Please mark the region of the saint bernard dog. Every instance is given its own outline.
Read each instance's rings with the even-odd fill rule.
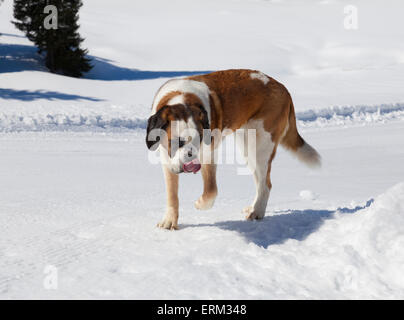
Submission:
[[[179,174],[183,172],[196,172],[201,169],[203,181],[203,193],[195,203],[196,209],[205,210],[211,208],[217,195],[216,172],[216,164],[212,155],[227,132],[234,132],[239,129],[255,129],[255,154],[245,152],[248,147],[248,140],[244,139],[242,147],[247,166],[251,169],[256,186],[256,195],[252,204],[243,210],[248,220],[260,219],[264,217],[271,188],[271,164],[274,158],[279,144],[289,150],[310,167],[320,166],[320,155],[298,134],[293,103],[288,91],[281,83],[259,71],[247,70],[226,70],[167,81],[158,91],[154,99],[151,116],[148,120],[146,139],[147,147],[151,150],[159,149],[163,167],[167,192],[167,208],[165,216],[158,226],[167,229],[177,229],[179,212],[178,186]],[[203,153],[209,154],[203,158]]]

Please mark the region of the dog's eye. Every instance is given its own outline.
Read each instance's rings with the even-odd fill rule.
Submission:
[[[172,147],[176,148],[180,148],[184,146],[185,142],[186,141],[183,141],[177,138],[178,139],[171,139],[171,141],[170,142]]]
[[[182,148],[185,144],[189,143],[192,139],[191,137],[188,137],[187,140],[183,140],[183,138],[179,138],[173,139],[171,141],[171,145],[178,148]]]

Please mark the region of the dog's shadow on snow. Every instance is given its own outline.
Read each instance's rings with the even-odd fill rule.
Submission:
[[[246,240],[264,248],[276,244],[281,244],[290,239],[301,241],[305,239],[312,233],[319,229],[326,219],[332,219],[336,212],[344,214],[353,214],[361,210],[370,206],[375,200],[371,199],[363,206],[358,206],[354,208],[339,208],[336,210],[293,210],[277,212],[274,215],[265,217],[262,221],[223,221],[210,224],[182,225],[182,228],[211,227],[217,227],[223,230],[234,231],[240,233]]]

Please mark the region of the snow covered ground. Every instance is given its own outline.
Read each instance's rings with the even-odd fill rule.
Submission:
[[[404,298],[404,131],[404,27],[400,16],[404,5],[399,1],[351,1],[359,10],[359,30],[346,30],[343,26],[345,1],[265,1],[261,0],[153,1],[142,2],[86,0],[81,13],[81,31],[96,67],[82,80],[47,73],[31,44],[12,26],[12,0],[6,0],[0,7],[0,96],[0,298],[226,298],[230,299],[271,298]],[[154,92],[167,78],[234,67],[260,69],[284,83],[294,97],[300,132],[323,156],[323,169],[310,171],[281,149],[274,162],[272,193],[265,220],[258,222],[245,222],[240,210],[252,201],[254,190],[252,176],[236,175],[241,164],[219,166],[219,196],[213,209],[201,213],[192,207],[202,188],[200,175],[182,175],[180,190],[180,229],[177,233],[160,230],[154,227],[164,214],[165,196],[161,168],[149,163],[144,140],[144,129]],[[46,285],[56,269],[57,289]]]
[[[221,165],[218,172],[219,194],[215,208],[202,213],[192,207],[201,192],[201,179],[199,175],[181,175],[180,200],[180,232],[157,230],[156,223],[162,218],[165,203],[164,186],[160,167],[148,163],[144,145],[144,136],[140,133],[15,133],[3,134],[0,139],[0,198],[0,291],[3,298],[281,298],[403,298],[404,192],[403,176],[404,142],[402,138],[404,121],[393,123],[345,129],[307,129],[304,136],[323,154],[324,168],[317,172],[305,168],[285,152],[280,152],[274,163],[273,176],[274,186],[266,218],[259,222],[246,222],[240,210],[251,202],[255,193],[252,177],[237,175],[237,166]],[[47,265],[58,267],[58,290],[48,290],[43,287]],[[300,197],[301,190],[310,190],[315,199]]]

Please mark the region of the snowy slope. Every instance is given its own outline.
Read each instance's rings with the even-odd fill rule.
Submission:
[[[5,0],[0,7],[0,174],[0,298],[225,298],[320,298],[404,298],[404,284],[401,272],[404,268],[404,78],[403,1],[349,1],[358,8],[359,30],[349,31],[343,27],[345,1],[184,0],[123,1],[86,0],[80,14],[81,32],[96,66],[82,80],[46,73],[33,46],[11,23],[13,1]],[[273,188],[265,219],[260,222],[245,222],[240,210],[254,198],[253,177],[236,175],[241,164],[218,166],[219,196],[214,208],[206,212],[198,212],[192,207],[202,188],[200,175],[181,175],[180,198],[180,231],[171,233],[154,227],[164,214],[165,192],[160,166],[149,163],[144,140],[144,129],[154,93],[166,79],[225,68],[251,68],[261,70],[285,84],[294,98],[300,132],[323,156],[323,169],[311,172],[283,150],[279,151],[273,166]],[[58,289],[45,289],[49,267],[57,267]]]
[[[351,1],[358,9],[359,24],[357,30],[344,30],[344,1],[278,1],[250,0],[198,1],[178,0],[126,1],[86,0],[81,12],[81,33],[86,39],[84,43],[94,58],[95,67],[85,79],[71,79],[43,72],[32,44],[9,22],[12,17],[12,0],[6,0],[0,8],[0,32],[4,33],[0,38],[0,72],[8,71],[0,75],[0,106],[17,107],[17,114],[35,106],[51,114],[62,106],[68,109],[78,106],[85,112],[91,113],[93,108],[100,108],[103,113],[116,107],[122,110],[121,115],[144,118],[148,115],[153,95],[165,78],[228,68],[247,68],[258,69],[284,83],[292,93],[297,111],[338,106],[394,104],[404,102],[404,43],[404,24],[401,15],[403,5],[400,0],[378,1]]]

